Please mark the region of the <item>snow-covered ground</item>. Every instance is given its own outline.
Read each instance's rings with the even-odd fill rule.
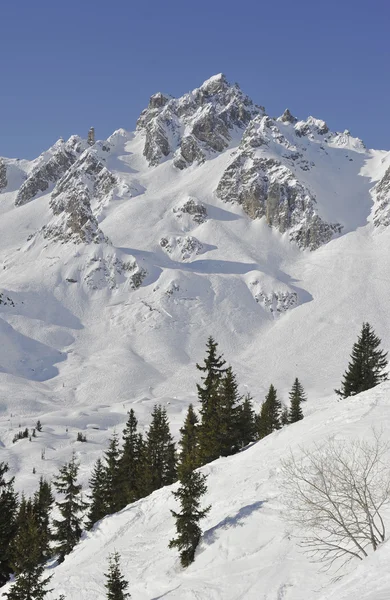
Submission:
[[[190,402],[196,402],[197,362],[202,361],[207,336],[213,335],[238,377],[242,394],[250,390],[258,409],[271,382],[284,400],[297,375],[309,395],[305,420],[253,446],[238,456],[218,461],[203,469],[210,474],[208,499],[213,508],[205,524],[206,533],[194,565],[184,574],[166,544],[173,533],[171,490],[164,489],[100,524],[55,572],[56,593],[64,592],[68,600],[103,596],[102,575],[108,551],[121,551],[133,598],[201,598],[289,600],[350,600],[372,572],[378,594],[362,596],[365,600],[382,600],[390,596],[380,565],[389,550],[385,546],[336,587],[298,552],[295,540],[287,536],[280,499],[280,457],[299,443],[307,445],[328,435],[369,436],[371,425],[386,427],[390,388],[386,385],[348,402],[338,403],[332,390],[338,386],[363,320],[371,323],[386,348],[390,348],[389,306],[390,286],[390,228],[373,226],[374,185],[382,178],[389,164],[389,153],[367,149],[349,134],[318,134],[322,122],[309,119],[296,125],[274,120],[264,131],[265,146],[256,146],[256,156],[281,161],[317,201],[315,209],[325,222],[341,224],[345,229],[315,251],[303,250],[290,241],[289,235],[267,225],[266,218],[251,220],[238,202],[223,202],[215,193],[224,172],[238,154],[243,131],[235,128],[224,151],[208,152],[206,161],[180,170],[172,164],[173,152],[151,168],[143,154],[146,133],[118,131],[106,142],[91,149],[118,183],[107,193],[96,192],[96,182],[108,181],[106,170],[93,177],[75,163],[75,182],[91,192],[91,219],[109,241],[96,243],[75,243],[46,235],[44,226],[68,227],[64,213],[53,214],[50,196],[58,181],[48,179],[48,187],[17,207],[15,201],[22,183],[64,148],[86,147],[83,141],[60,144],[34,161],[7,160],[7,185],[0,193],[0,290],[3,294],[0,310],[0,460],[9,462],[18,490],[33,493],[41,474],[51,476],[75,451],[81,462],[81,480],[86,486],[93,465],[114,430],[120,432],[132,406],[143,430],[155,403],[165,404],[176,436]],[[38,417],[44,425],[37,438],[11,443],[18,429],[33,428]],[[203,207],[208,215],[198,219],[184,209],[189,200]],[[88,443],[75,442],[78,430],[87,433]],[[293,132],[303,123],[309,132],[301,137]],[[141,274],[142,285],[134,284],[133,273]],[[290,153],[303,155],[294,162]]]

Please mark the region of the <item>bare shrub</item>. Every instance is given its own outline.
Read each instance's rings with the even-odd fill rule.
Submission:
[[[389,445],[382,440],[381,435],[374,433],[374,439],[370,442],[358,440],[350,442],[338,442],[330,439],[325,444],[309,450],[302,449],[299,458],[292,455],[282,462],[282,470],[285,480],[285,501],[288,508],[286,517],[291,524],[299,529],[300,544],[313,560],[324,563],[325,568],[329,568],[340,558],[343,564],[354,558],[363,560],[371,549],[375,551],[380,543],[384,541],[386,532],[382,512],[383,507],[390,502],[390,471],[388,460]]]

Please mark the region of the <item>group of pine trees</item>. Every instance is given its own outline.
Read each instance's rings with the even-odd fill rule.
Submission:
[[[112,513],[166,485],[179,481],[179,487],[173,493],[180,506],[180,511],[171,511],[176,520],[177,536],[170,541],[169,547],[179,549],[182,567],[186,567],[193,562],[201,534],[200,522],[207,514],[211,507],[201,508],[201,498],[207,492],[206,477],[196,469],[221,456],[227,456],[287,425],[303,420],[302,403],[307,400],[303,387],[296,377],[289,395],[289,406],[283,406],[272,384],[258,414],[255,413],[250,395],[244,397],[239,394],[236,376],[218,352],[218,345],[211,336],[207,341],[205,363],[196,366],[202,373],[201,382],[197,387],[200,406],[199,417],[191,403],[180,434],[178,453],[171,434],[166,410],[160,405],[154,405],[150,426],[144,437],[137,429],[138,425],[133,408],[129,412],[121,443],[116,433],[111,437],[107,451],[96,461],[91,477],[89,503],[82,496],[82,486],[77,482],[79,465],[74,455],[69,463],[62,467],[53,482],[58,498],[56,505],[58,517],[51,521],[50,515],[55,502],[50,484],[41,477],[39,488],[32,498],[19,500],[14,488],[14,479],[7,477],[8,465],[0,462],[0,588],[14,574],[15,580],[10,592],[5,596],[9,600],[41,600],[46,596],[50,577],[43,578],[45,561],[55,555],[61,563],[81,538],[86,514],[88,529],[105,516]],[[350,363],[343,377],[341,389],[336,392],[344,398],[371,388],[386,379],[387,354],[379,349],[380,341],[368,323],[364,323],[361,334],[353,347]],[[119,555],[115,553],[109,557],[109,569],[106,575],[107,598],[111,600],[123,600],[131,596],[127,591],[128,584],[120,572]]]

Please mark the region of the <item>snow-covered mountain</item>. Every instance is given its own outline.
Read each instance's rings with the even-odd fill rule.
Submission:
[[[300,121],[287,110],[277,119],[218,74],[178,100],[160,92],[152,96],[133,133],[121,129],[92,145],[78,136],[59,141],[34,161],[0,158],[0,278],[0,327],[3,335],[0,350],[0,460],[7,460],[16,476],[16,485],[28,493],[35,490],[40,473],[53,474],[75,449],[82,462],[82,478],[86,484],[92,465],[115,426],[121,427],[132,405],[142,425],[148,425],[150,410],[157,401],[166,405],[176,434],[190,401],[196,402],[196,362],[202,359],[207,336],[212,334],[237,374],[242,391],[250,391],[259,407],[270,382],[284,395],[297,375],[309,394],[308,412],[313,415],[301,424],[302,436],[318,432],[324,420],[347,418],[333,395],[363,320],[369,321],[389,349],[390,232],[390,152],[368,149],[347,131],[333,133],[324,121],[311,117]],[[240,526],[224,529],[220,549],[227,564],[233,551],[238,568],[225,580],[223,565],[210,566],[215,560],[205,551],[192,571],[182,579],[172,557],[161,552],[172,527],[168,509],[158,527],[153,524],[171,492],[165,489],[104,523],[58,570],[67,599],[79,598],[77,578],[66,587],[67,565],[86,564],[92,545],[101,543],[101,558],[123,531],[137,537],[138,527],[151,527],[162,540],[154,558],[160,577],[154,588],[137,584],[138,598],[260,598],[288,600],[300,597],[329,599],[312,590],[317,581],[314,567],[307,583],[306,594],[300,594],[302,579],[279,578],[271,592],[267,584],[284,561],[297,561],[293,542],[283,542],[283,528],[277,510],[277,485],[273,483],[278,457],[292,441],[290,433],[283,432],[238,456],[205,468],[217,473],[210,481],[212,502],[218,506],[209,518],[209,529],[239,513],[250,526],[262,528],[263,510],[244,508],[264,501],[278,532],[273,542],[267,532],[245,548]],[[234,490],[218,495],[230,473],[230,463],[242,477],[258,477],[233,500]],[[45,425],[41,438],[11,442],[19,426],[33,426],[38,416]],[[374,396],[366,395],[362,407],[378,401],[385,409],[388,389],[383,385]],[[135,556],[129,544],[128,566],[143,574],[150,568]],[[284,557],[275,571],[261,549],[270,546],[274,557]],[[88,428],[88,444],[75,443],[76,432]],[[357,415],[350,417],[366,425],[356,400]],[[153,538],[146,538],[144,551],[150,554]],[[264,461],[268,470],[256,472],[257,461]],[[384,419],[381,411],[373,411],[373,422]],[[218,542],[218,535],[209,534],[209,547]],[[275,459],[263,453],[275,447]],[[262,561],[260,572],[252,563]]]

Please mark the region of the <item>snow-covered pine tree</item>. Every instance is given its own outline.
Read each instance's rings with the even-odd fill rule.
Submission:
[[[181,450],[178,465],[178,472],[179,478],[182,478],[186,472],[191,472],[199,466],[199,453],[198,436],[199,420],[195,412],[192,404],[190,403],[184,424],[180,431],[181,437],[179,443]]]
[[[176,499],[180,502],[181,512],[170,511],[176,520],[177,537],[171,540],[169,544],[170,548],[178,548],[180,553],[180,558],[181,564],[184,568],[190,565],[194,560],[195,552],[200,540],[202,532],[199,523],[207,514],[211,507],[200,509],[200,498],[207,492],[206,477],[207,476],[197,471],[187,471],[181,479],[179,488],[173,494]]]
[[[240,435],[239,428],[240,406],[241,398],[238,392],[238,386],[235,375],[229,366],[221,380],[218,390],[218,405],[217,409],[219,414],[219,426],[217,434],[218,444],[219,448],[218,453],[219,456],[228,456],[238,451],[240,447]]]
[[[197,368],[205,374],[202,378],[202,384],[197,384],[198,395],[201,405],[200,413],[201,415],[201,421],[199,429],[199,455],[201,464],[205,464],[219,457],[220,455],[219,430],[220,426],[219,419],[220,415],[219,406],[220,398],[219,394],[221,381],[227,370],[224,366],[225,362],[222,355],[218,355],[218,345],[210,335],[206,345],[206,355],[203,365],[196,364]]]
[[[296,377],[291,390],[289,394],[290,404],[289,412],[288,417],[288,422],[293,423],[303,419],[303,414],[301,406],[302,402],[306,401],[306,396],[302,385]]]
[[[106,498],[106,473],[101,459],[98,458],[94,466],[89,483],[91,493],[89,496],[90,502],[88,514],[88,529],[91,529],[95,523],[105,517],[108,513]]]
[[[252,399],[249,393],[244,397],[244,400],[240,407],[238,423],[239,437],[240,448],[247,446],[250,443],[256,440],[257,435],[256,428],[255,413],[253,408]]]
[[[0,461],[0,587],[6,583],[12,570],[10,563],[9,546],[16,532],[16,519],[18,506],[17,495],[14,489],[14,478],[7,479],[6,475],[9,470],[8,464]]]
[[[40,562],[44,562],[51,556],[50,543],[51,539],[50,520],[50,515],[54,499],[52,492],[51,484],[42,477],[41,476],[39,483],[39,487],[33,498],[33,509],[40,533]]]
[[[54,539],[57,543],[56,550],[59,562],[63,561],[65,556],[70,553],[81,537],[82,531],[83,514],[88,504],[82,500],[82,485],[77,483],[77,478],[79,469],[79,465],[74,454],[70,462],[61,467],[59,474],[54,481],[54,486],[57,492],[65,497],[64,502],[57,502],[56,504],[62,518],[52,521],[55,529]]]
[[[385,370],[388,364],[387,353],[379,348],[381,341],[368,322],[364,322],[357,342],[353,345],[350,362],[347,369],[344,374],[340,389],[334,391],[341,397],[344,398],[354,395],[372,388],[388,378],[388,374]]]
[[[258,435],[260,439],[281,428],[281,403],[277,396],[277,392],[274,386],[271,384],[268,392],[260,410],[260,414],[257,420]]]
[[[170,430],[166,409],[160,405],[155,405],[152,412],[152,420],[146,438],[146,482],[147,493],[151,493],[156,490],[166,485],[170,485],[177,479],[175,446]]]
[[[23,498],[21,505],[19,519],[18,518],[19,526],[16,535],[11,544],[11,561],[15,577],[15,581],[10,590],[5,596],[9,600],[43,600],[50,590],[46,589],[51,577],[43,578],[44,567],[42,563],[42,546],[40,538],[40,530],[36,515],[34,511],[34,505],[32,501]]]
[[[126,591],[129,585],[122,574],[120,567],[120,556],[118,552],[115,552],[109,556],[109,564],[108,571],[105,575],[106,579],[105,585],[107,592],[106,596],[108,600],[127,600],[132,596]]]
[[[123,432],[123,445],[122,454],[120,460],[120,475],[126,500],[126,504],[135,501],[140,497],[137,482],[139,478],[142,454],[139,453],[139,440],[137,430],[138,423],[133,408],[128,412],[128,419]]]
[[[119,446],[119,441],[117,433],[114,433],[109,442],[109,446],[104,455],[105,465],[104,463],[105,485],[105,498],[107,510],[107,514],[112,514],[122,509],[126,504],[126,498],[123,479],[122,479],[120,466],[121,452]]]

